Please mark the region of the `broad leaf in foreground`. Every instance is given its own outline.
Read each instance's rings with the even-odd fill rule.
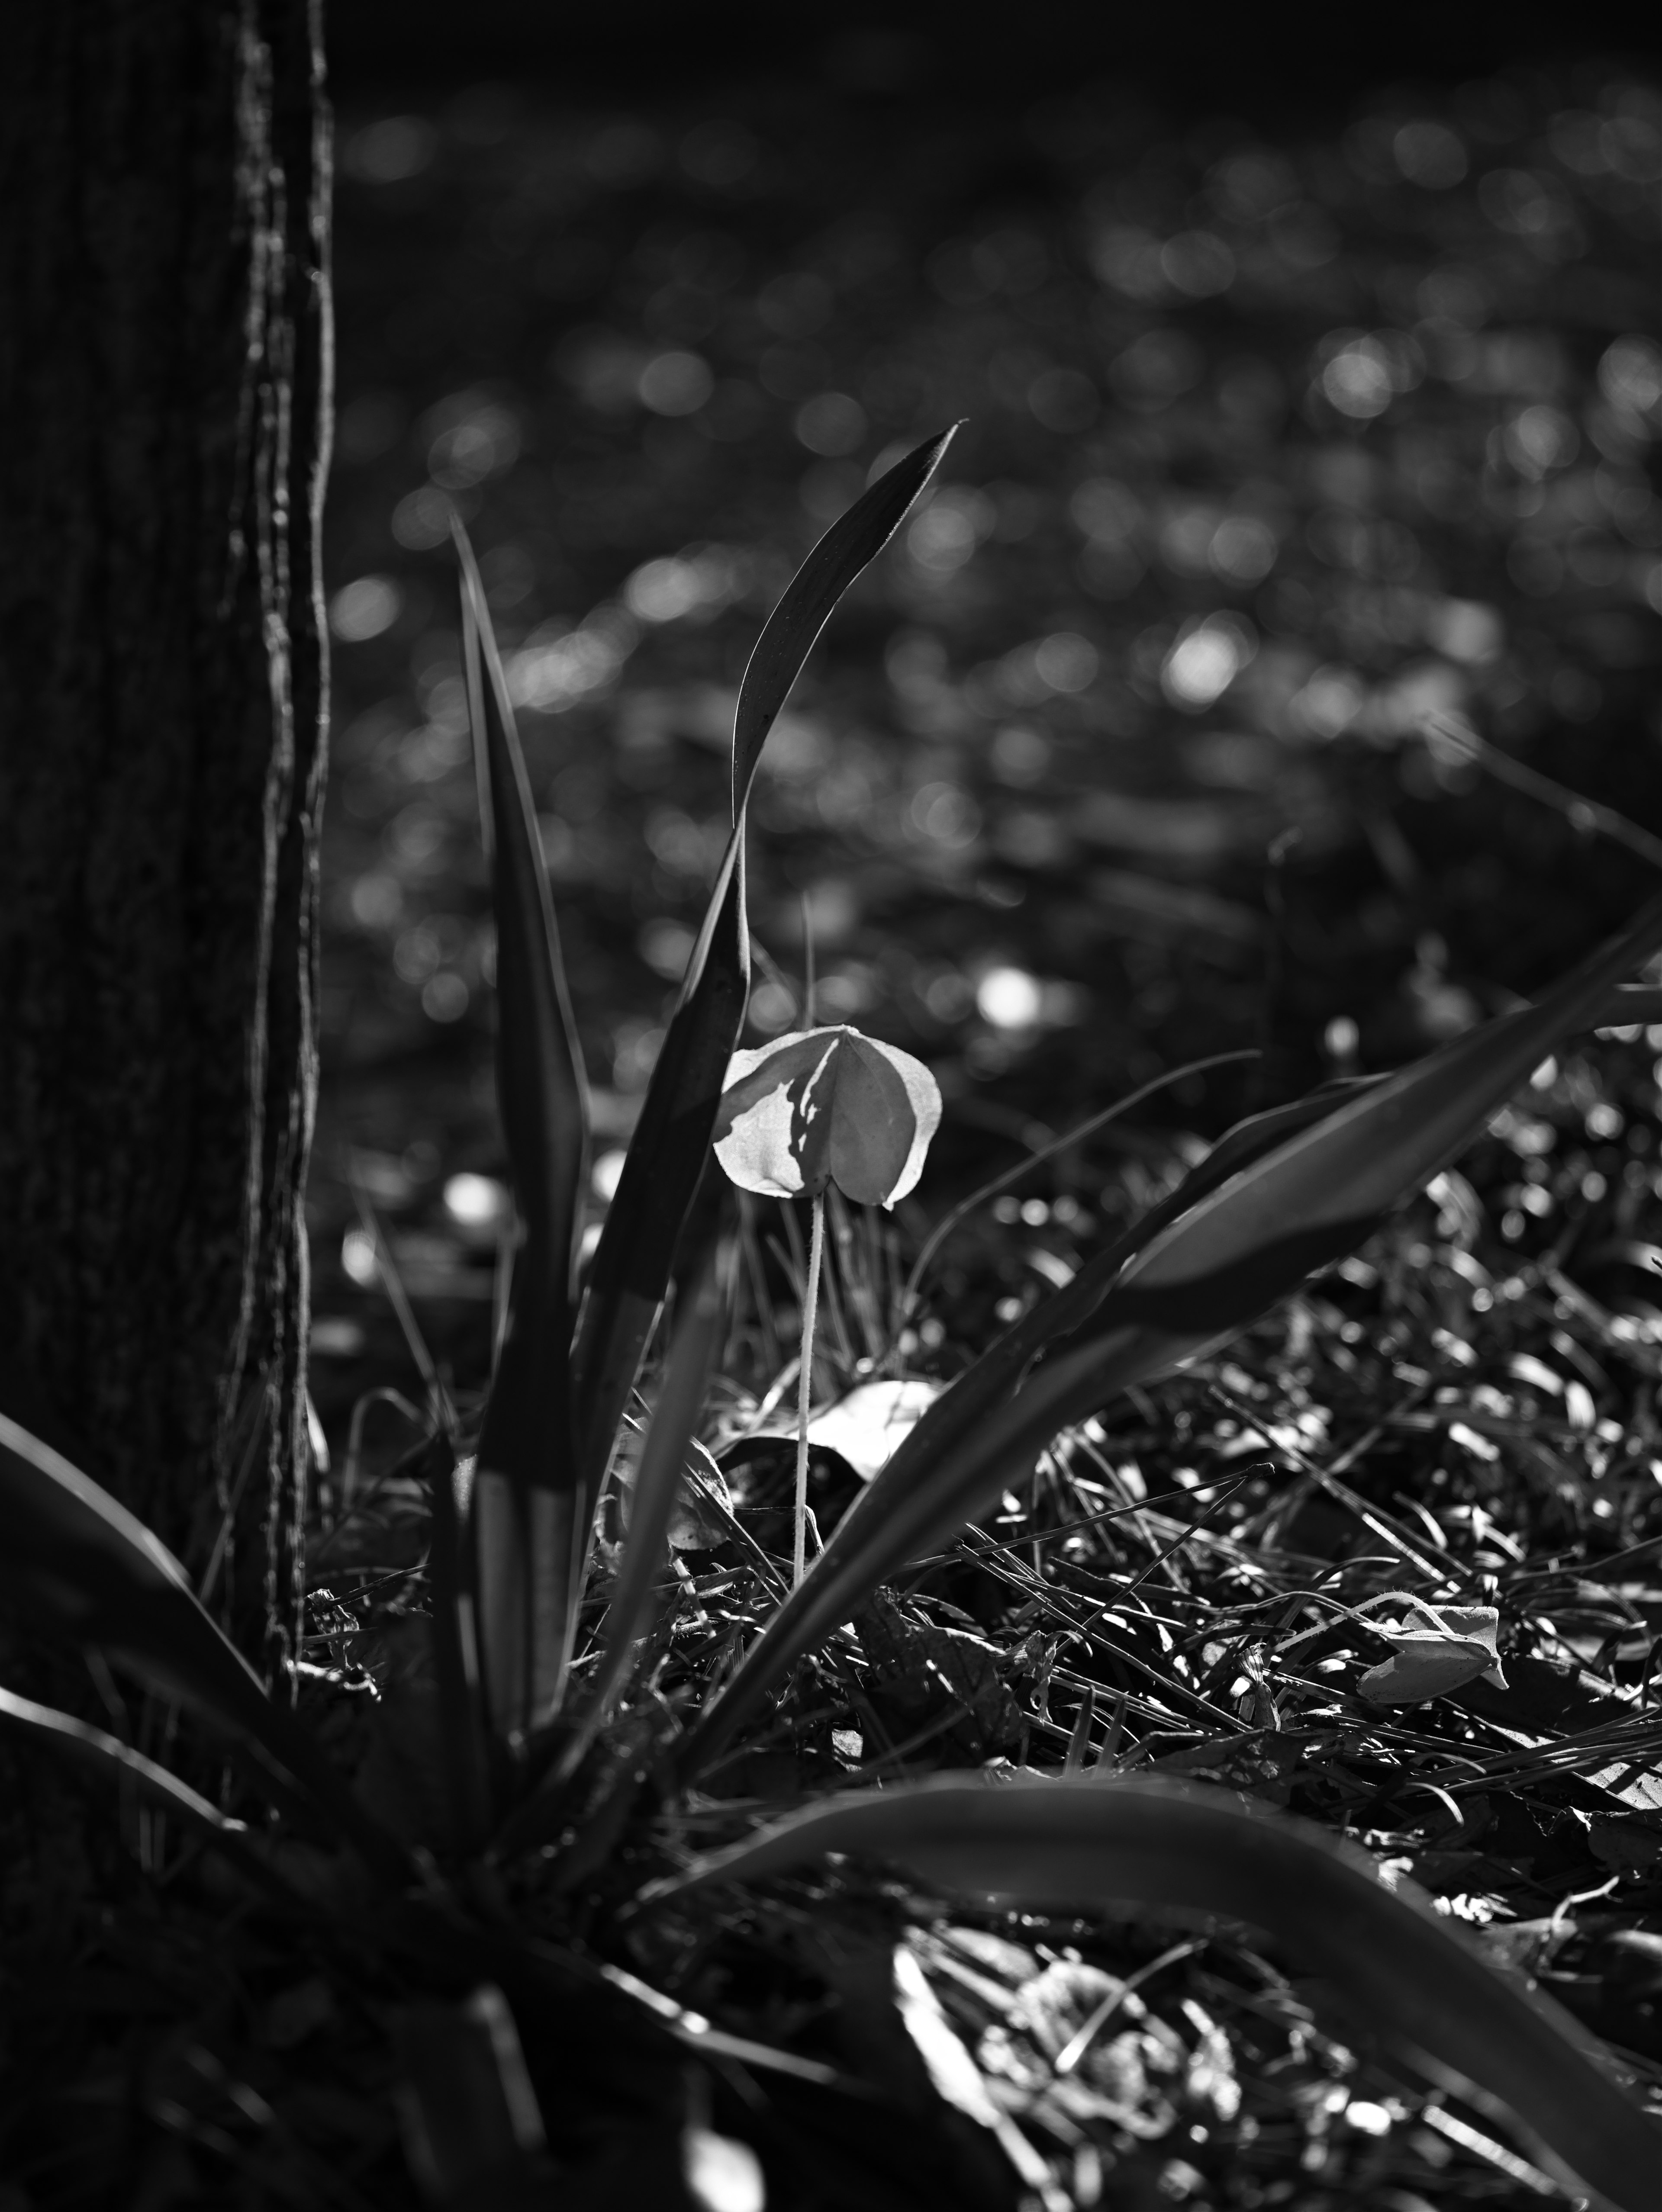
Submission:
[[[683,1745],[680,1771],[690,1775],[726,1743],[798,1657],[853,1614],[903,1565],[946,1545],[1031,1464],[1064,1426],[1091,1416],[1119,1394],[1221,1346],[1288,1294],[1313,1269],[1340,1259],[1366,1240],[1392,1206],[1410,1196],[1480,1131],[1489,1116],[1569,1035],[1608,1016],[1615,985],[1662,943],[1662,899],[1537,1002],[1486,1024],[1394,1074],[1282,1107],[1233,1131],[1165,1204],[1016,1328],[936,1401],[846,1516],[809,1574],[776,1616]]]
[[[1600,2067],[1597,2042],[1559,2008],[1495,1969],[1412,1891],[1385,1889],[1370,1863],[1314,1826],[1202,1787],[1092,1775],[995,1781],[946,1777],[845,1795],[788,1817],[643,1892],[646,1905],[711,1884],[776,1875],[830,1850],[894,1860],[929,1886],[1055,1907],[1119,1902],[1223,1915],[1264,1930],[1334,1987],[1349,2013],[1412,2060],[1506,2107],[1532,2133],[1560,2173],[1623,2212],[1656,2212],[1662,2197],[1662,2132]]]

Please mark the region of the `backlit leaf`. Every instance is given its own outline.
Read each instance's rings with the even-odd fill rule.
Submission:
[[[843,1025],[788,1035],[733,1057],[714,1127],[715,1156],[730,1179],[743,1188],[770,1196],[818,1195],[832,1182],[853,1202],[892,1206],[916,1185],[942,1112],[940,1090],[928,1070],[912,1056]]]

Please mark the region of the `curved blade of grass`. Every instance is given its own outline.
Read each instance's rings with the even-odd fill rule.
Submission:
[[[1470,1032],[1396,1074],[1303,1099],[1238,1126],[1163,1205],[1001,1340],[929,1408],[837,1529],[819,1559],[689,1734],[679,1762],[685,1775],[716,1753],[794,1660],[849,1617],[905,1561],[941,1547],[1015,1479],[1063,1426],[1092,1415],[1117,1395],[1227,1341],[1320,1267],[1356,1248],[1391,1208],[1437,1172],[1557,1044],[1605,1007],[1616,980],[1662,942],[1662,900],[1538,1001]]]
[[[463,628],[483,820],[487,818],[496,937],[497,1099],[524,1241],[515,1256],[506,1328],[483,1422],[470,1521],[482,1674],[491,1724],[501,1739],[515,1743],[551,1718],[559,1699],[575,1626],[575,1595],[583,1547],[575,1526],[580,1492],[569,1357],[575,1320],[575,1274],[588,1143],[588,1104],[530,784],[477,564],[460,521],[453,522],[463,583]]]
[[[725,1322],[732,1273],[732,1250],[713,1252],[686,1294],[673,1334],[656,1404],[637,1467],[618,1578],[608,1607],[604,1650],[589,1704],[545,1783],[504,1825],[497,1847],[505,1856],[542,1841],[551,1815],[558,1816],[561,1795],[610,1716],[660,1604],[658,1588],[667,1566],[669,1527]]]
[[[956,431],[956,424],[911,450],[883,475],[826,531],[804,561],[769,617],[746,667],[736,714],[732,771],[732,802],[734,824],[740,823],[763,744],[825,623],[852,583],[888,542],[938,465]]]
[[[733,777],[734,827],[595,1255],[577,1345],[583,1531],[590,1528],[624,1412],[667,1284],[677,1243],[707,1159],[717,1104],[741,1028],[750,982],[743,854],[745,811],[761,750],[809,651],[838,600],[891,537],[937,465],[954,431],[949,429],[916,448],[870,488],[815,545],[770,617],[746,667],[736,709]]]
[[[401,1883],[411,1871],[405,1850],[361,1806],[293,1717],[270,1699],[256,1675],[198,1602],[180,1564],[139,1521],[61,1455],[0,1414],[0,1595],[40,1627],[103,1650],[163,1695],[185,1702],[219,1726],[276,1792],[297,1799],[384,1880]]]
[[[108,1733],[79,1719],[0,1687],[0,1723],[44,1740],[107,1780],[131,1787],[228,1857],[245,1876],[288,1906],[301,1903],[297,1894],[249,1844],[247,1824],[225,1814],[157,1763]]]
[[[1597,2063],[1595,2041],[1556,2006],[1493,1969],[1412,1891],[1386,1891],[1370,1863],[1312,1824],[1198,1787],[1090,1774],[996,1782],[937,1777],[881,1790],[853,1791],[793,1815],[643,1892],[643,1904],[714,1883],[776,1874],[825,1851],[862,1852],[901,1863],[928,1884],[1051,1905],[1117,1901],[1225,1915],[1265,1931],[1343,1992],[1345,2006],[1394,2045],[1510,2109],[1580,2187],[1593,2189],[1621,2212],[1654,2212],[1662,2196],[1662,2133]]]

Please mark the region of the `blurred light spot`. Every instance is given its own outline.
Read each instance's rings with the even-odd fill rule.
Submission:
[[[1651,416],[1662,405],[1662,346],[1647,337],[1628,335],[1617,338],[1606,350],[1598,363],[1598,376],[1601,391],[1612,407],[1629,416]]]
[[[1348,1063],[1354,1060],[1360,1044],[1360,1029],[1355,1019],[1348,1015],[1334,1017],[1327,1024],[1324,1033],[1324,1048],[1331,1059],[1341,1063]]]
[[[1099,663],[1098,651],[1087,639],[1071,631],[1053,633],[1038,642],[1033,651],[1033,667],[1040,681],[1054,692],[1067,694],[1080,693],[1089,688],[1097,675]]]
[[[609,1204],[614,1197],[621,1182],[628,1155],[624,1149],[614,1147],[603,1152],[595,1159],[591,1172],[591,1182],[595,1194],[604,1202]]]
[[[332,596],[329,609],[330,627],[335,635],[344,642],[363,642],[381,635],[395,623],[403,608],[403,592],[393,579],[379,575],[368,575],[345,585]]]
[[[1384,413],[1400,390],[1409,388],[1399,361],[1379,337],[1367,334],[1344,335],[1323,342],[1328,356],[1319,375],[1320,390],[1335,407],[1353,419],[1367,420]]]
[[[599,326],[587,325],[568,333],[555,349],[552,363],[561,378],[577,392],[584,403],[600,413],[626,413],[639,400],[641,376],[653,357],[638,342]]]
[[[642,930],[636,941],[642,958],[652,969],[667,981],[676,983],[681,980],[695,941],[694,933],[683,923],[662,919],[648,923]]]
[[[1143,334],[1114,360],[1108,373],[1115,392],[1123,404],[1141,412],[1160,410],[1201,380],[1206,360],[1198,344],[1184,332],[1160,328]]]
[[[1160,672],[1161,688],[1171,702],[1190,711],[1199,711],[1216,701],[1251,659],[1257,650],[1257,633],[1240,617],[1221,613],[1184,624],[1166,656]]]
[[[1042,732],[1025,724],[1006,724],[995,732],[990,751],[994,773],[1005,783],[1019,787],[1031,786],[1041,780],[1049,766],[1051,750],[1050,741]]]
[[[699,2212],[764,2212],[767,2197],[761,2165],[748,2144],[694,2125],[685,2130],[682,2148],[683,2172],[687,2196]]]
[[[715,380],[703,357],[689,351],[674,349],[655,356],[640,372],[636,386],[640,399],[650,410],[670,418],[694,414],[710,397]]]
[[[1159,532],[1159,550],[1162,561],[1178,574],[1195,576],[1205,574],[1209,568],[1211,547],[1220,522],[1218,509],[1202,503],[1183,503],[1173,507],[1164,518]]]
[[[831,390],[809,399],[796,413],[794,426],[799,441],[811,451],[825,456],[838,457],[852,453],[862,443],[867,432],[867,416],[858,402],[845,393]]]
[[[1032,1028],[1039,1023],[1044,1007],[1044,992],[1038,980],[1026,971],[1010,965],[991,968],[976,987],[976,1006],[983,1019],[996,1029],[1017,1032]]]
[[[948,969],[938,970],[921,981],[920,996],[931,1018],[943,1024],[955,1023],[965,1016],[975,1001],[975,992],[967,980],[955,969]]]
[[[1529,479],[1537,480],[1573,461],[1580,444],[1579,434],[1570,418],[1556,408],[1539,404],[1523,409],[1507,422],[1503,434],[1504,453],[1517,472]]]
[[[776,1034],[785,1030],[796,1017],[797,1005],[794,997],[783,985],[773,981],[766,981],[752,990],[748,1004],[748,1018],[751,1024],[766,1034]]]
[[[1365,2134],[1374,2136],[1383,2136],[1389,2133],[1393,2124],[1393,2115],[1385,2105],[1353,2098],[1345,2106],[1344,2118],[1348,2125]]]
[[[497,1180],[466,1170],[447,1178],[442,1192],[443,1206],[455,1221],[466,1227],[483,1227],[506,1221],[510,1212],[510,1199],[506,1187]]]
[[[1479,206],[1496,228],[1521,237],[1542,236],[1566,227],[1574,218],[1563,187],[1549,173],[1506,167],[1487,173],[1478,181],[1477,194]]]
[[[521,427],[508,410],[493,403],[480,403],[471,395],[462,394],[441,404],[425,419],[429,428],[436,425],[429,453],[429,474],[441,489],[452,491],[469,489],[511,467],[521,452]]]
[[[434,1021],[447,1024],[460,1019],[466,1012],[470,1000],[469,989],[464,979],[452,970],[441,970],[430,978],[423,987],[421,994],[421,1003],[424,1012]]]
[[[756,139],[742,125],[723,119],[711,119],[697,125],[682,138],[677,150],[679,164],[684,172],[695,181],[716,191],[729,191],[749,177],[757,166],[758,149]]]
[[[1026,397],[1028,408],[1039,425],[1060,434],[1075,434],[1089,428],[1097,417],[1099,402],[1096,387],[1092,380],[1076,369],[1062,367],[1042,371],[1027,386]]]
[[[1160,252],[1160,270],[1173,289],[1192,298],[1208,298],[1227,291],[1236,275],[1236,258],[1228,246],[1215,234],[1202,229],[1181,233],[1171,239]]]
[[[327,1358],[353,1358],[361,1355],[367,1341],[366,1333],[360,1323],[343,1316],[324,1316],[313,1322],[309,1340],[309,1350],[313,1356]]]
[[[1504,629],[1499,614],[1492,607],[1473,601],[1449,599],[1432,603],[1427,617],[1426,629],[1428,640],[1441,652],[1454,660],[1475,665],[1487,663],[1498,657],[1504,642]]]
[[[918,834],[931,842],[951,848],[962,848],[973,842],[980,830],[981,811],[971,797],[953,784],[934,781],[922,786],[913,798],[909,809],[909,820]]]
[[[1145,511],[1141,501],[1128,487],[1111,477],[1091,477],[1080,483],[1069,499],[1069,513],[1077,527],[1093,542],[1117,544],[1135,537],[1142,525]]]
[[[629,611],[641,620],[661,624],[688,617],[707,619],[742,596],[749,582],[749,566],[742,556],[724,546],[692,546],[678,556],[652,560],[633,572],[624,585],[623,597]]]
[[[1402,125],[1392,139],[1392,154],[1402,173],[1410,181],[1433,190],[1447,190],[1462,182],[1468,167],[1464,147],[1455,132],[1441,123],[1430,119],[1418,119]]]
[[[907,550],[922,567],[947,575],[953,573],[971,557],[981,540],[990,534],[996,520],[996,510],[983,493],[964,487],[950,487],[939,493],[912,520],[907,531]]]
[[[341,1249],[341,1265],[348,1279],[362,1288],[372,1288],[379,1279],[375,1240],[368,1231],[360,1227],[353,1227],[345,1231]]]
[[[450,541],[452,516],[456,511],[455,505],[446,492],[429,484],[405,496],[395,507],[391,520],[392,533],[398,543],[411,550],[430,550]]]
[[[1549,1090],[1557,1079],[1558,1064],[1555,1058],[1549,1057],[1537,1066],[1529,1078],[1531,1088],[1542,1091]]]
[[[403,890],[394,876],[372,871],[359,877],[351,886],[348,902],[353,918],[363,927],[378,929],[389,927],[399,920],[403,903]]]
[[[1265,521],[1257,517],[1240,515],[1226,518],[1219,526],[1208,545],[1208,561],[1213,572],[1229,581],[1245,586],[1258,583],[1271,572],[1279,554],[1276,533]]]
[[[1151,302],[1166,296],[1169,284],[1162,264],[1161,242],[1148,230],[1134,225],[1110,224],[1098,232],[1090,246],[1090,259],[1094,272],[1105,285],[1134,301]]]
[[[532,630],[523,647],[507,657],[508,693],[514,704],[534,711],[559,712],[603,690],[615,678],[637,640],[638,631],[631,614],[624,609],[603,606],[594,611],[579,629],[565,629],[552,623]]]
[[[664,159],[664,147],[658,131],[635,118],[623,118],[601,127],[591,139],[582,156],[583,167],[596,181],[612,189],[625,189],[643,183],[658,171]]]
[[[1365,703],[1366,694],[1360,678],[1351,670],[1332,665],[1318,666],[1288,702],[1286,717],[1292,733],[1328,740],[1339,735],[1356,720]]]
[[[432,163],[438,148],[438,134],[429,122],[415,115],[387,117],[357,131],[347,142],[341,163],[347,173],[363,181],[382,185],[401,181],[419,173]]]
[[[629,1094],[645,1091],[665,1035],[661,1026],[638,1019],[630,1019],[619,1024],[613,1037],[613,1079],[618,1089]]]
[[[816,984],[816,1018],[833,1017],[849,1020],[874,1006],[880,994],[879,981],[869,969],[856,965],[827,973]]]
[[[765,325],[777,336],[789,339],[807,337],[821,329],[830,319],[836,301],[831,286],[820,276],[800,270],[777,276],[764,285],[757,297],[757,312]]]

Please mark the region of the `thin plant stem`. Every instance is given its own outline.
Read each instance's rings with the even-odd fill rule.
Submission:
[[[825,1200],[823,1189],[813,1200],[811,1237],[804,1297],[798,1401],[798,1439],[795,1475],[793,1586],[801,1585],[806,1572],[806,1540],[808,1436],[812,1389],[813,1342],[816,1321],[819,1277],[823,1255]]]
[[[801,895],[801,902],[804,948],[804,980],[802,1026],[806,1031],[814,1027],[814,1004],[816,993],[815,951],[811,905],[805,890]]]

